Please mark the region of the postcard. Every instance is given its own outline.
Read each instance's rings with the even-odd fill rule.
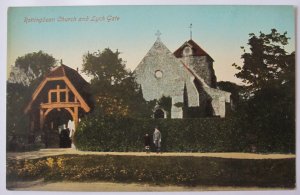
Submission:
[[[71,191],[128,192],[219,191],[296,190],[295,85],[295,57],[296,39],[295,18],[296,8],[291,5],[95,5],[91,6],[67,6],[9,7],[7,13],[6,144],[6,189],[13,191]]]

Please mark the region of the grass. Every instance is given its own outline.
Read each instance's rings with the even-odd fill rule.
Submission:
[[[202,185],[211,186],[262,187],[272,187],[295,188],[295,159],[261,159],[257,160],[253,159],[229,159],[210,157],[195,157],[151,156],[116,156],[108,155],[104,156],[84,155],[61,155],[57,156],[30,160],[7,160],[7,182],[14,181],[44,179],[50,181],[100,181],[145,183],[166,185],[171,184],[175,185],[192,186]]]

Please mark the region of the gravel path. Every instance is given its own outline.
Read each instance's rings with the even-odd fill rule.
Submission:
[[[157,154],[157,153],[134,152],[89,152],[76,150],[74,149],[69,148],[67,149],[42,149],[38,151],[25,152],[15,153],[7,153],[7,158],[12,159],[33,159],[50,156],[60,155],[67,154],[90,155],[117,155],[140,156],[184,156],[205,157],[217,157],[222,158],[245,159],[279,159],[294,158],[297,156],[294,154],[267,154],[245,153],[161,153]]]
[[[170,185],[165,185],[163,186],[146,184],[128,183],[123,183],[101,182],[52,182],[54,183],[48,182],[44,182],[41,180],[37,181],[25,182],[18,182],[10,184],[8,187],[9,190],[24,191],[74,191],[81,192],[79,191],[90,192],[135,192],[140,191],[147,192],[151,192],[155,191],[159,192],[192,191],[228,191],[245,190],[249,191],[256,190],[284,190],[284,188],[270,188],[248,187],[232,187],[228,186],[224,187],[216,186],[202,186],[190,187]]]

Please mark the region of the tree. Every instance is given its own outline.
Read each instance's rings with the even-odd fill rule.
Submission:
[[[26,106],[30,100],[32,93],[35,89],[44,75],[51,71],[49,70],[54,67],[56,62],[55,58],[48,54],[41,51],[37,52],[29,53],[17,58],[15,62],[15,66],[12,67],[12,71],[8,79],[7,84],[7,107],[6,111],[7,121],[7,135],[9,136],[13,134],[23,137],[23,141],[26,142],[29,128],[29,121],[28,117],[24,114],[24,110]]]
[[[234,65],[239,71],[235,76],[241,79],[247,84],[244,88],[248,96],[241,107],[238,114],[241,118],[241,122],[249,139],[249,144],[253,144],[262,151],[295,152],[295,63],[295,52],[289,54],[283,47],[288,44],[289,37],[286,37],[286,32],[282,34],[278,33],[276,29],[272,29],[270,34],[265,34],[261,32],[259,36],[251,33],[248,43],[249,47],[249,52],[243,47],[244,53],[241,57],[245,60],[242,66]]]
[[[255,35],[254,33],[250,33],[248,43],[250,52],[246,52],[245,47],[241,47],[245,53],[241,57],[244,61],[243,65],[241,66],[234,64],[233,65],[236,69],[240,71],[235,76],[243,80],[243,82],[247,84],[249,89],[253,91],[259,90],[263,88],[272,83],[276,83],[274,84],[285,82],[285,77],[282,76],[291,64],[286,62],[288,62],[289,54],[285,51],[284,46],[287,45],[290,38],[287,37],[287,32],[282,34],[278,33],[276,29],[272,29],[270,34],[265,34],[261,32],[259,36]]]
[[[111,51],[109,48],[105,48],[102,53],[101,51],[100,51],[92,53],[87,53],[83,58],[83,70],[87,75],[92,76],[92,79],[98,81],[107,83],[111,85],[117,84],[121,83],[123,79],[127,78],[129,76],[129,72],[125,70],[125,64],[123,60],[119,57],[120,53],[120,52],[116,51],[116,52]]]
[[[29,81],[29,86],[35,80],[42,77],[49,72],[52,68],[56,66],[56,62],[57,60],[50,55],[42,51],[38,51],[38,52],[29,53],[17,58],[15,62],[15,66],[25,73],[26,77]]]
[[[135,81],[133,73],[125,68],[125,62],[119,57],[120,53],[119,51],[114,52],[107,48],[102,51],[92,53],[88,53],[83,56],[83,70],[87,75],[92,77],[91,82],[92,93],[94,94],[96,101],[96,108],[98,113],[102,113],[102,115],[107,115],[139,117],[150,116],[150,104],[145,101],[142,95],[140,87]]]
[[[217,82],[217,88],[221,90],[226,91],[231,93],[231,98],[234,100],[232,101],[238,102],[240,98],[239,99],[239,95],[243,87],[231,82],[227,81],[221,81]]]

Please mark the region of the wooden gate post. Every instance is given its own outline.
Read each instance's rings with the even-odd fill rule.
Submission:
[[[40,110],[40,130],[43,130],[44,124],[44,112],[42,108]]]

